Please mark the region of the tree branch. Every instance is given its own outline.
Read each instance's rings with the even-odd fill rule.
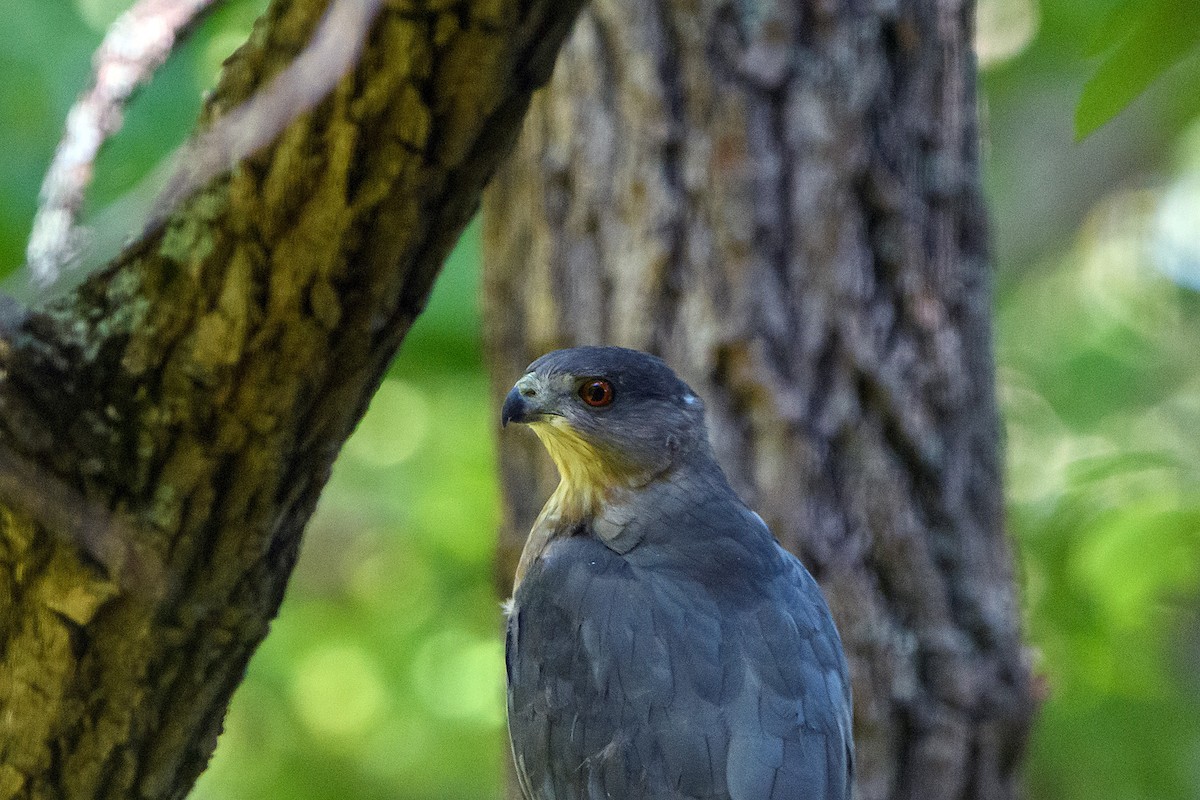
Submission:
[[[213,0],[140,0],[112,24],[94,57],[91,87],[80,96],[68,114],[66,129],[41,188],[40,200],[27,249],[27,263],[36,282],[45,287],[54,281],[62,267],[76,256],[82,243],[77,223],[97,155],[104,142],[123,126],[123,109],[137,91],[165,61],[182,34],[213,4]]]

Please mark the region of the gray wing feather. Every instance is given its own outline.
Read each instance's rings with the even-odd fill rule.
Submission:
[[[748,732],[729,753],[730,796],[734,800],[808,798],[839,800],[849,797],[852,750],[848,671],[831,618],[813,579],[794,558],[786,554],[788,579],[776,582],[773,599],[743,617],[740,640],[750,678],[746,689],[728,709],[737,729]]]
[[[770,551],[754,552],[741,542],[731,563],[726,541],[717,542],[718,554],[687,552],[678,561],[644,543],[622,557],[588,536],[555,541],[518,589],[508,628],[509,723],[519,781],[528,800],[790,800],[794,798],[847,799],[852,758],[847,670],[833,623],[811,576],[767,535]],[[756,583],[739,582],[736,569],[713,572],[713,560],[746,566]]]

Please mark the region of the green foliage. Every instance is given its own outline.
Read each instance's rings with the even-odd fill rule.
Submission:
[[[1029,758],[1029,782],[1033,797],[1072,800],[1100,797],[1132,800],[1196,797],[1195,755],[1200,747],[1200,694],[1190,677],[1200,645],[1200,442],[1200,378],[1194,353],[1200,352],[1200,297],[1163,266],[1182,255],[1171,250],[1163,234],[1168,203],[1134,192],[1112,194],[1096,211],[1072,250],[1032,271],[1001,298],[999,322],[1002,389],[1008,432],[1010,523],[1019,542],[1035,667],[1048,692]],[[1189,200],[1192,219],[1200,219],[1200,191]],[[1175,179],[1185,187],[1192,177],[1186,171]],[[1193,257],[1190,268],[1194,277],[1200,265]]]
[[[1126,0],[1104,18],[1089,43],[1088,55],[1101,58],[1099,66],[1082,91],[1076,110],[1075,130],[1078,140],[1086,137],[1116,115],[1156,80],[1182,61],[1195,53],[1200,45],[1200,4],[1190,0]],[[1190,91],[1194,87],[1177,87],[1182,91]]]

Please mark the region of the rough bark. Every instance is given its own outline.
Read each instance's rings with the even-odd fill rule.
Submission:
[[[288,127],[278,141],[187,202],[157,231],[62,298],[9,319],[0,351],[0,491],[7,503],[0,511],[0,798],[165,798],[184,796],[212,752],[230,694],[281,599],[303,529],[336,454],[424,301],[441,260],[475,210],[484,182],[514,140],[531,91],[545,80],[579,3],[551,1],[390,2],[377,19],[358,64],[327,99]],[[321,0],[277,0],[230,63],[204,114],[210,120],[253,93],[303,48],[326,4]]]
[[[990,330],[990,277],[978,163],[971,4],[965,0],[905,0],[877,3],[596,0],[580,20],[547,91],[535,100],[516,150],[485,198],[485,309],[495,398],[499,398],[532,358],[551,348],[589,343],[615,343],[662,353],[706,399],[718,456],[738,489],[820,579],[840,625],[854,675],[859,798],[1010,798],[1033,704],[1021,643],[1011,555],[1003,530],[1001,464]],[[504,436],[500,451],[507,512],[501,550],[506,574],[555,476],[533,437]]]

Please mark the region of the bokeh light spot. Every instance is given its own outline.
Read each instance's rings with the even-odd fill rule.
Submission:
[[[451,628],[433,635],[421,645],[413,664],[413,681],[418,697],[431,713],[437,716],[492,727],[500,727],[504,720],[502,704],[503,662],[503,649],[499,638],[480,638],[460,629]]]
[[[357,645],[335,644],[315,650],[302,659],[296,668],[292,685],[292,701],[299,716],[315,734],[334,737],[345,737],[367,732],[385,711],[387,696],[379,667],[369,653]]]
[[[976,27],[975,46],[980,65],[982,69],[1009,60],[1022,52],[1032,41],[1038,29],[1040,15],[1036,0],[979,0],[976,12]]]
[[[1151,247],[1152,263],[1175,283],[1200,292],[1200,231],[1197,222],[1200,218],[1200,170],[1168,189],[1162,199],[1155,215],[1154,236]]]
[[[346,443],[345,450],[353,458],[375,467],[389,467],[402,463],[417,452],[428,431],[430,413],[427,400],[417,388],[401,380],[391,379],[384,381],[374,397],[366,414],[354,433]]]

